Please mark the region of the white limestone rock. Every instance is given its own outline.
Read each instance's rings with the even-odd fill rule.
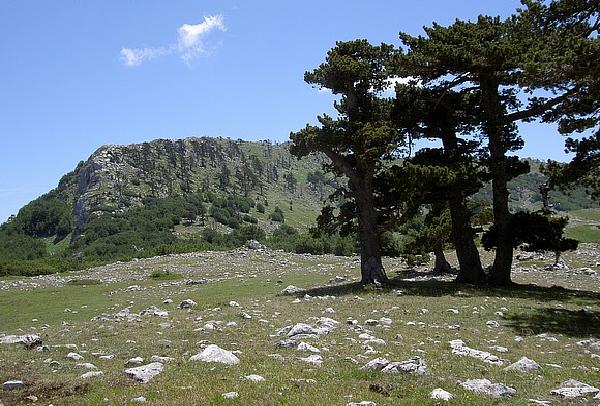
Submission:
[[[145,384],[149,382],[150,380],[163,371],[163,364],[158,362],[155,362],[142,366],[126,369],[125,372],[126,374],[137,381]]]
[[[101,371],[90,371],[85,373],[80,376],[81,379],[88,379],[101,376],[103,375],[103,372]]]
[[[496,356],[484,351],[474,349],[467,347],[463,341],[459,339],[448,341],[452,349],[452,354],[463,356],[467,356],[479,359],[487,363],[498,366],[503,366],[503,361]]]
[[[565,398],[575,398],[583,396],[594,393],[598,393],[600,390],[590,385],[573,379],[569,379],[561,384],[561,388],[557,389],[551,391],[551,394]]]
[[[444,390],[440,388],[436,389],[434,389],[430,394],[430,399],[434,400],[438,400],[449,401],[454,397],[451,393]]]
[[[500,383],[493,383],[487,379],[470,379],[460,384],[463,388],[474,392],[484,394],[497,399],[502,398],[515,396],[516,390],[504,384]]]
[[[265,380],[265,378],[260,375],[255,374],[251,374],[244,377],[246,380],[257,383],[260,382],[264,382]]]
[[[7,391],[14,390],[20,390],[25,388],[25,383],[21,380],[8,380],[3,383],[3,390]]]
[[[194,301],[190,299],[186,299],[182,301],[179,306],[180,309],[191,309],[198,304]]]
[[[308,343],[304,342],[300,342],[297,347],[297,350],[300,351],[305,351],[315,353],[320,353],[321,351],[317,348]]]
[[[222,397],[227,400],[232,400],[238,398],[239,396],[238,392],[228,392],[222,394]]]
[[[192,361],[208,362],[215,363],[220,363],[228,365],[234,365],[239,364],[240,360],[232,352],[222,349],[216,345],[210,344],[200,353],[191,357],[189,360]]]
[[[536,362],[526,357],[522,357],[521,359],[505,368],[506,371],[514,371],[522,373],[529,373],[541,369],[540,365]]]
[[[413,357],[412,359],[404,361],[398,362],[392,362],[390,363],[382,369],[382,373],[389,373],[394,374],[402,372],[413,373],[418,375],[422,375],[427,372],[427,368],[426,364],[422,361],[420,357]]]

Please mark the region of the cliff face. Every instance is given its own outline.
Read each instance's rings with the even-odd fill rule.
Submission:
[[[261,193],[266,189],[277,187],[292,196],[305,181],[308,172],[320,169],[320,158],[307,158],[299,161],[290,155],[286,144],[274,145],[265,141],[256,142],[236,141],[219,138],[197,137],[177,140],[160,140],[130,145],[107,145],[100,148],[61,181],[58,190],[63,197],[71,202],[74,216],[75,236],[92,214],[106,211],[117,212],[142,204],[143,199],[147,197],[163,198],[183,195],[200,190],[226,189],[241,194]],[[290,173],[300,182],[292,184],[287,178]],[[317,194],[313,193],[309,198],[318,202]]]

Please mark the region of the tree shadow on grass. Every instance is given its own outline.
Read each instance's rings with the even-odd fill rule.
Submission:
[[[550,308],[534,309],[530,312],[511,315],[505,315],[506,326],[515,329],[520,335],[536,335],[542,333],[557,333],[572,337],[600,337],[600,312],[587,311],[581,310],[573,310]]]
[[[383,293],[391,293],[395,290],[402,290],[402,295],[411,296],[436,297],[451,295],[466,297],[497,296],[511,298],[522,298],[545,302],[554,300],[564,302],[576,300],[588,300],[600,302],[600,292],[573,290],[557,286],[549,287],[543,287],[535,285],[514,284],[506,287],[477,286],[452,282],[441,281],[433,279],[420,281],[404,280],[400,277],[392,278],[390,285],[381,288],[365,287],[358,282],[315,287],[296,293],[295,296],[301,297],[307,294],[311,296],[323,296],[330,295],[337,296],[362,294],[375,291]]]

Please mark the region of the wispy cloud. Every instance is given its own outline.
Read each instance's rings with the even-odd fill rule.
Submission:
[[[161,56],[166,55],[172,52],[172,50],[165,48],[124,48],[120,50],[121,57],[121,61],[127,66],[133,67],[141,65],[143,62],[154,59]]]
[[[216,30],[222,31],[226,31],[226,27],[224,23],[224,19],[222,15],[216,15],[212,16],[205,16],[203,22],[196,24],[184,24],[178,28],[178,38],[177,42],[167,46],[157,47],[135,48],[122,48],[120,52],[120,57],[123,64],[129,67],[139,66],[143,63],[150,60],[167,55],[176,53],[183,60],[188,63],[202,55],[208,53],[205,40],[209,33]]]

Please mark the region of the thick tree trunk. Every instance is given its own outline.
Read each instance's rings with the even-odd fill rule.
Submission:
[[[378,229],[377,216],[374,206],[372,190],[369,183],[363,180],[359,186],[355,180],[354,185],[355,199],[358,211],[361,263],[361,284],[387,284],[389,280],[384,270],[381,259],[381,253],[380,238]]]
[[[456,281],[462,283],[481,284],[484,280],[484,274],[479,253],[474,241],[474,233],[470,222],[471,214],[466,204],[465,198],[461,189],[452,186],[448,191],[447,197],[450,211],[452,232],[451,233],[452,240],[455,248],[459,265],[459,271]],[[451,162],[457,158],[454,155],[458,153],[458,143],[455,131],[452,129],[447,129],[444,133],[442,139],[445,152]]]
[[[435,261],[435,265],[433,271],[436,273],[445,273],[451,271],[451,266],[449,262],[448,262],[446,258],[442,247],[437,247],[434,249]]]
[[[456,252],[459,265],[459,271],[456,281],[462,283],[481,284],[484,280],[484,274],[479,253],[474,241],[474,232],[470,224],[470,213],[462,196],[460,190],[452,190],[448,192],[448,197],[452,226],[452,238]]]
[[[504,126],[502,121],[503,113],[499,95],[499,85],[497,81],[485,76],[481,81],[481,86],[486,118],[485,130],[488,136],[490,155],[490,169],[492,180],[493,209],[494,223],[497,233],[497,245],[495,259],[490,273],[489,282],[494,285],[511,285],[511,271],[513,252],[512,240],[510,236],[510,213],[508,204],[509,196],[507,184],[508,180],[506,152],[507,148],[504,141]]]

